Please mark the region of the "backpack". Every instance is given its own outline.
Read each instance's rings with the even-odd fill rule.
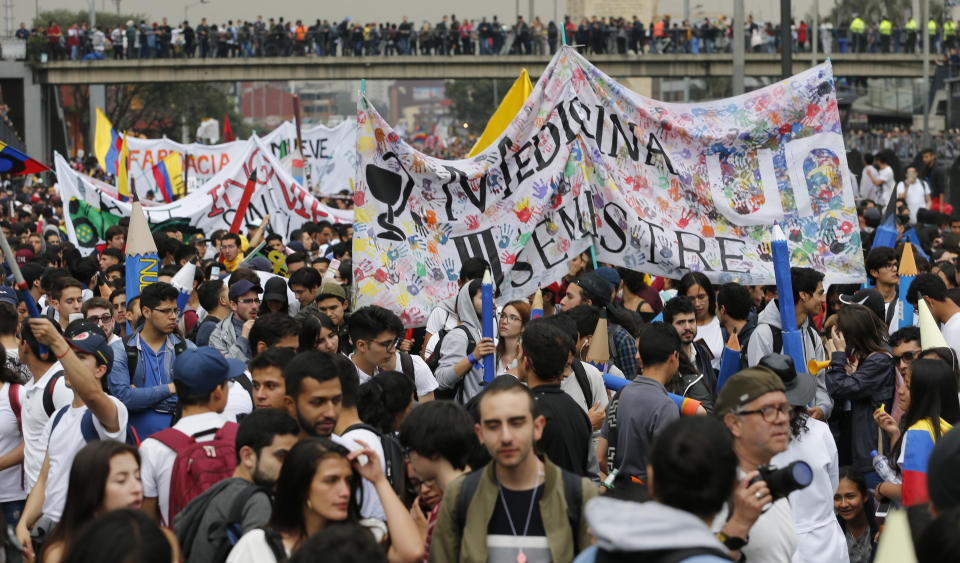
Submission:
[[[582,493],[583,493],[581,476],[561,469],[564,494],[567,506],[567,518],[571,528],[574,546],[574,554],[580,551],[578,545],[578,533],[583,502]],[[482,468],[469,473],[465,476],[457,498],[455,509],[454,520],[456,527],[457,535],[462,534],[466,524],[468,507],[474,496],[483,475],[484,469]]]
[[[89,443],[95,441],[99,441],[100,437],[94,424],[92,411],[87,409],[81,417],[80,430],[85,443]],[[138,447],[140,446],[140,439],[134,427],[128,423],[126,430],[126,434],[125,443]],[[72,405],[66,405],[58,411],[54,417],[51,429],[51,434],[67,411]]]
[[[467,335],[467,344],[466,355],[471,354],[476,346],[476,342],[467,327],[463,325],[459,325],[451,329],[442,329],[438,334],[438,339],[434,349],[433,353],[427,361],[427,364],[431,372],[435,372],[439,365],[443,340],[451,331],[460,329]],[[460,378],[452,389],[437,388],[434,393],[435,399],[440,400],[456,400],[462,403],[463,395],[463,386],[464,378]]]
[[[364,423],[358,423],[350,426],[342,434],[346,434],[353,430],[363,429],[373,433],[379,437],[384,455],[384,472],[393,489],[402,500],[405,495],[406,487],[404,450],[398,440],[392,433],[386,434],[381,433],[374,427]]]
[[[225,520],[213,523],[207,530],[201,530],[200,525],[207,512],[210,502],[229,484],[227,479],[213,486],[207,492],[213,494],[206,494],[189,503],[173,522],[173,528],[182,548],[184,561],[191,561],[191,548],[199,534],[216,547],[211,563],[223,563],[231,550],[239,540],[243,532],[242,526],[243,512],[246,505],[255,494],[262,493],[269,497],[269,491],[255,484],[249,484],[239,491],[231,504]]]
[[[235,422],[227,422],[220,429],[213,428],[189,435],[170,427],[150,436],[175,451],[176,456],[171,473],[168,521],[172,523],[173,517],[192,500],[214,484],[232,475],[236,465],[235,440],[238,426]],[[213,433],[214,437],[211,441],[199,442],[195,438]]]
[[[139,349],[136,345],[130,344],[129,339],[123,342],[126,353],[127,359],[130,382],[132,383],[137,369]],[[185,340],[177,335],[177,341],[174,345],[174,350],[175,356],[178,356],[188,348]],[[137,336],[140,332],[135,332],[133,336]]]
[[[782,328],[762,322],[757,328],[765,324],[770,328],[772,339],[772,350],[776,353],[782,353],[783,347]],[[748,361],[748,356],[747,352],[749,344],[749,338],[747,344],[741,343],[741,352],[740,359],[741,369],[749,368]],[[807,324],[806,330],[811,340],[815,345],[815,339],[816,331],[811,324]],[[751,334],[751,338],[756,331]]]
[[[48,417],[53,415],[56,409],[53,396],[55,387],[58,380],[64,376],[64,371],[62,370],[56,373],[52,376],[43,390],[42,395],[42,402],[45,413]]]
[[[194,323],[194,325],[191,329],[186,335],[186,339],[191,341],[196,344],[196,340],[199,328],[202,324],[209,322],[216,323],[219,321],[210,315],[206,315],[204,319],[198,322]]]
[[[699,555],[711,555],[730,561],[729,553],[720,549],[703,546],[652,551],[639,551],[615,552],[598,549],[594,561],[600,563],[681,563]]]

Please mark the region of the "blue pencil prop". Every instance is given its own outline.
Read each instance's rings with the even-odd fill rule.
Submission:
[[[909,288],[917,273],[916,263],[912,249],[913,244],[905,244],[901,258],[898,271],[899,277],[899,293],[898,297],[901,311],[899,328],[913,327],[914,323],[914,308],[907,300],[907,293]]]
[[[778,300],[782,331],[783,343],[783,353],[792,357],[798,373],[806,373],[806,364],[804,360],[802,336],[798,329],[794,302],[787,240],[780,226],[774,225],[771,240],[771,246],[778,293]]]
[[[493,338],[494,313],[493,296],[493,286],[490,272],[488,269],[484,274],[481,287],[482,305],[482,331],[481,338]],[[483,379],[485,384],[489,383],[495,378],[495,354],[489,354],[483,357]]]

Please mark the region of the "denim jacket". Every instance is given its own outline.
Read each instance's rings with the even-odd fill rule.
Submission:
[[[114,356],[113,367],[107,378],[110,394],[118,398],[131,413],[149,409],[172,413],[176,405],[176,396],[170,393],[167,383],[173,382],[172,370],[175,357],[174,347],[179,341],[179,337],[173,334],[168,335],[163,348],[164,383],[158,386],[144,387],[146,374],[145,355],[142,350],[143,343],[140,337],[140,329],[125,339],[115,342],[111,345]],[[137,346],[138,350],[136,371],[131,381],[126,350],[124,342]],[[195,344],[186,340],[187,349],[196,349]]]

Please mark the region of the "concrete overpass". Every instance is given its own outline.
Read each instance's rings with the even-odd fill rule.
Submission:
[[[532,76],[537,77],[551,60],[546,56],[512,56],[495,56],[287,57],[265,58],[113,60],[44,63],[33,66],[34,82],[46,85],[185,82],[283,81],[290,80],[343,80],[495,78],[514,79],[520,68],[526,67]],[[689,77],[697,78],[726,77],[733,75],[732,54],[643,55],[593,55],[588,59],[610,76],[620,79],[639,77],[676,78]],[[831,58],[836,76],[859,77],[918,78],[922,76],[922,57],[918,55],[892,54],[834,54]],[[745,58],[745,76],[778,77],[780,73],[779,54],[747,54]],[[794,59],[794,69],[797,73],[811,64],[811,54],[798,54]]]

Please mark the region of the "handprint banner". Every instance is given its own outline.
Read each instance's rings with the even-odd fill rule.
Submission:
[[[153,230],[175,224],[184,234],[203,233],[207,235],[217,230],[230,228],[250,174],[256,170],[257,185],[246,211],[244,225],[248,228],[259,226],[266,215],[270,214],[270,230],[289,238],[291,233],[309,221],[352,222],[353,212],[326,207],[295,182],[258,138],[254,137],[248,142],[246,151],[222,169],[209,181],[185,197],[168,204],[143,206],[143,210]],[[115,188],[73,170],[62,156],[55,153],[55,164],[68,239],[86,255],[103,242],[105,231],[131,212],[131,203],[120,201]]]
[[[593,245],[598,260],[676,279],[690,271],[700,271],[716,282],[775,283],[769,240],[771,227],[778,223],[789,236],[792,266],[809,266],[826,273],[830,282],[861,282],[865,278],[859,230],[841,132],[831,66],[828,62],[762,89],[734,98],[699,104],[669,104],[642,97],[611,79],[567,46],[555,56],[514,121],[486,151],[469,160],[445,161],[428,157],[405,144],[365,98],[359,101],[355,186],[354,271],[356,306],[378,304],[395,310],[407,326],[423,325],[432,307],[455,294],[460,264],[471,256],[489,261],[501,301],[524,297],[565,275],[569,259]]]

